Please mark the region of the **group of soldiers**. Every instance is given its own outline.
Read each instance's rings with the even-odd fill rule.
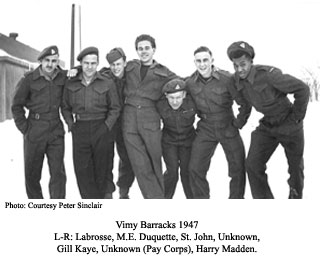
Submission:
[[[266,164],[279,144],[284,147],[289,167],[289,199],[299,199],[303,197],[304,176],[303,155],[304,142],[303,123],[309,98],[309,89],[306,84],[274,67],[253,64],[255,53],[253,47],[242,41],[232,43],[226,51],[236,71],[233,75],[214,66],[212,52],[205,45],[194,50],[195,73],[183,79],[155,60],[156,42],[152,36],[143,34],[136,38],[135,47],[139,60],[127,61],[124,51],[117,46],[105,56],[110,66],[98,70],[99,52],[96,47],[88,47],[81,51],[77,58],[81,65],[68,72],[59,68],[59,52],[56,46],[47,47],[39,55],[39,67],[25,75],[18,83],[12,106],[14,122],[24,137],[25,181],[28,198],[43,198],[40,182],[44,156],[48,159],[50,175],[49,188],[50,198],[66,198],[66,174],[64,164],[64,130],[60,115],[60,111],[69,130],[72,134],[74,169],[81,198],[92,199],[102,198],[111,199],[116,188],[113,177],[114,144],[119,156],[118,185],[120,198],[128,200],[130,188],[136,178],[143,197],[156,199],[173,198],[179,177],[179,173],[186,198],[191,199],[211,198],[207,175],[211,159],[218,144],[222,146],[228,163],[230,180],[229,198],[238,199],[244,198],[247,173],[253,198],[273,198],[266,172]],[[239,131],[246,123],[253,107],[264,115],[257,128],[252,132],[250,148],[247,157]],[[238,104],[238,115],[234,115],[233,102]],[[162,157],[166,166],[166,172],[162,172]],[[288,94],[293,94],[294,102],[289,101]],[[199,119],[195,129],[196,115]],[[29,111],[27,116],[25,108]]]

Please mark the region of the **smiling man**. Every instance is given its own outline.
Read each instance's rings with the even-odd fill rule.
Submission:
[[[37,199],[43,198],[42,190],[40,183],[44,156],[47,156],[50,175],[49,186],[49,192],[50,198],[65,198],[65,193],[66,177],[64,163],[64,132],[63,125],[60,119],[60,115],[59,111],[62,99],[63,86],[66,80],[66,72],[58,68],[59,60],[59,54],[57,46],[51,46],[46,48],[39,54],[38,59],[40,66],[33,71],[28,73],[22,79],[17,86],[17,90],[13,99],[12,112],[15,123],[17,127],[24,136],[24,151],[25,181],[26,189],[28,198]],[[26,118],[25,111],[25,107],[29,112],[28,118]]]
[[[189,166],[189,174],[194,198],[210,198],[210,191],[208,182],[206,176],[210,166],[210,162],[213,155],[218,144],[221,144],[227,159],[229,167],[229,176],[231,177],[229,198],[234,198],[239,199],[244,198],[245,184],[245,165],[244,167],[245,153],[244,146],[238,129],[242,127],[246,122],[251,110],[251,106],[234,90],[230,87],[231,75],[214,67],[213,63],[212,52],[206,47],[202,46],[195,50],[194,55],[194,60],[197,70],[187,80],[187,88],[191,95],[201,118],[197,126],[197,134],[192,146],[191,156]],[[239,113],[236,119],[234,116],[232,107],[234,99],[240,106]]]
[[[111,159],[109,158],[110,152],[113,148],[113,139],[111,131],[119,116],[121,107],[114,83],[111,79],[101,75],[97,70],[99,62],[99,50],[95,47],[89,47],[80,52],[77,59],[81,63],[82,71],[73,78],[67,81],[64,90],[62,113],[70,131],[72,131],[73,145],[73,154],[74,166],[78,185],[80,192],[82,198],[91,199],[104,198],[111,199],[115,188],[113,181]]]
[[[254,65],[253,61],[255,54],[253,47],[246,42],[239,41],[231,44],[228,48],[227,53],[229,58],[233,63],[235,71],[234,80],[234,87],[254,106],[256,110],[264,115],[260,122],[259,126],[251,133],[251,142],[249,152],[246,161],[246,165],[253,198],[270,199],[274,198],[268,183],[268,177],[266,173],[266,164],[280,143],[283,147],[288,161],[290,178],[288,180],[289,188],[289,199],[300,199],[303,197],[304,177],[304,164],[303,159],[304,141],[303,120],[305,116],[309,98],[309,88],[304,82],[288,74],[284,74],[278,69],[270,66],[260,65]],[[287,95],[292,93],[294,97],[294,101],[292,104]]]
[[[163,122],[162,148],[164,161],[166,165],[166,170],[164,174],[165,198],[169,199],[173,198],[179,178],[179,168],[180,172],[181,181],[186,198],[190,199],[193,197],[189,179],[189,173],[188,169],[191,150],[191,146],[195,136],[194,121],[195,121],[196,107],[190,95],[186,93],[186,83],[182,80],[177,78],[166,83],[162,90],[165,97],[160,100],[157,104],[157,107]]]
[[[124,142],[123,135],[122,124],[123,126],[123,110],[121,110],[121,113],[114,127],[113,133],[118,155],[119,156],[118,177],[117,185],[119,188],[119,195],[120,199],[129,199],[129,190],[133,183],[134,179],[134,175],[133,171]],[[127,64],[126,60],[126,56],[122,48],[116,47],[111,50],[107,53],[106,58],[110,66],[110,68],[103,67],[100,71],[101,74],[110,78],[115,82],[117,91],[122,109],[124,104],[124,97],[125,75],[125,68]],[[114,149],[110,153],[110,159],[114,159]],[[113,169],[113,161],[109,161],[112,166]]]
[[[160,117],[155,105],[162,95],[162,88],[164,84],[176,76],[174,73],[164,66],[158,63],[153,59],[156,49],[155,39],[149,35],[141,35],[136,38],[135,47],[140,60],[135,60],[128,62],[126,69],[126,84],[124,92],[126,98],[123,117],[123,130],[124,140],[133,169],[143,196],[145,198],[164,198],[164,181],[162,173],[161,156],[161,140]]]

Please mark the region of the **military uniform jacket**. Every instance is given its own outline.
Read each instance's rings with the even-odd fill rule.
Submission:
[[[283,121],[288,115],[288,114],[292,112],[295,122],[304,119],[309,99],[309,88],[305,83],[298,79],[287,74],[283,74],[279,69],[273,67],[261,65],[253,65],[247,78],[243,80],[236,74],[234,76],[234,82],[238,91],[254,106],[256,110],[260,112],[265,116],[264,119],[268,123],[276,125]],[[291,103],[287,96],[288,92],[294,94],[294,104]]]
[[[110,131],[119,116],[121,108],[114,82],[110,79],[97,72],[95,76],[89,85],[85,85],[82,74],[79,74],[75,77],[67,81],[64,90],[62,110],[63,115],[66,122],[69,126],[73,124],[74,119],[73,114],[78,118],[86,120],[94,120],[104,118],[106,118],[106,123]]]
[[[15,123],[18,129],[24,134],[27,132],[28,124],[25,113],[25,108],[29,109],[29,114],[37,114],[38,119],[47,118],[59,118],[59,110],[61,105],[63,89],[66,79],[66,72],[59,69],[57,69],[56,74],[52,80],[47,80],[40,72],[41,65],[33,71],[26,74],[19,82],[17,86],[15,95],[13,99],[12,112]]]
[[[193,140],[195,136],[194,121],[195,121],[196,109],[195,105],[191,97],[187,95],[182,104],[177,110],[172,109],[168,102],[164,96],[157,104],[157,108],[161,117],[163,121],[163,131],[162,142],[177,145],[187,146],[191,146]]]
[[[119,98],[119,100],[122,107],[124,103],[124,95],[125,79],[125,75],[121,78],[116,77],[112,72],[110,68],[103,67],[100,71],[99,71],[102,75],[107,77],[113,80],[116,86],[117,91]]]
[[[140,73],[141,63],[139,60],[134,60],[128,62],[126,69],[126,84],[124,92],[126,99],[144,99],[152,101],[156,101],[159,100],[162,94],[162,88],[165,83],[177,76],[166,67],[160,64],[155,61],[149,68],[145,78],[141,81]]]
[[[190,93],[194,101],[202,119],[207,119],[227,124],[229,120],[233,120],[233,125],[240,128],[246,123],[251,111],[251,106],[232,86],[231,75],[225,71],[220,71],[213,69],[211,77],[207,80],[203,79],[197,71],[186,79],[188,93]],[[240,107],[239,112],[236,119],[234,119],[233,110],[232,111],[233,100],[235,100]]]

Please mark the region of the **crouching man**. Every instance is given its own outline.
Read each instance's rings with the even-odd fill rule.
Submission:
[[[191,151],[191,147],[195,134],[194,124],[196,111],[195,105],[192,99],[186,92],[186,84],[183,80],[176,78],[165,84],[162,91],[165,97],[160,100],[157,104],[157,107],[163,122],[162,150],[163,156],[166,166],[166,170],[164,174],[165,198],[169,199],[173,198],[179,177],[179,167],[180,169],[180,175],[183,188],[186,198],[192,198],[192,193],[189,178],[189,174],[188,169]]]

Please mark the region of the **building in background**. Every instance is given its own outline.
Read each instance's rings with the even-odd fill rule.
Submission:
[[[0,123],[8,119],[12,119],[11,106],[12,100],[16,85],[21,78],[25,72],[35,69],[39,65],[37,58],[40,52],[37,50],[27,45],[17,41],[18,33],[10,33],[9,36],[0,33]],[[64,66],[64,62],[60,62],[60,66]]]
[[[12,119],[11,108],[11,103],[15,88],[18,82],[24,74],[26,72],[33,69],[38,65],[37,61],[37,57],[40,52],[39,51],[24,44],[16,40],[18,34],[14,33],[10,33],[9,37],[4,35],[0,33],[0,123],[7,119]]]

